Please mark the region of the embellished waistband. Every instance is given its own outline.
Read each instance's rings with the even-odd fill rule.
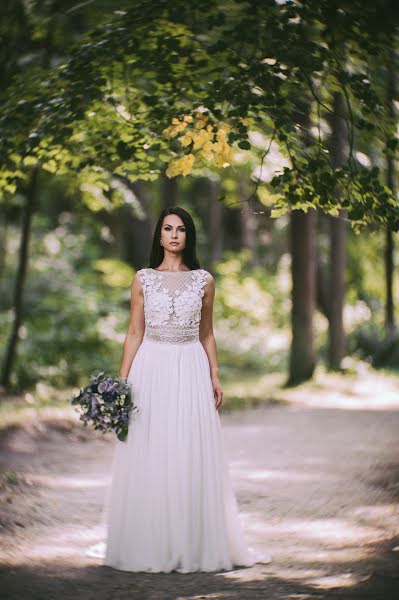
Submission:
[[[186,326],[179,328],[179,325],[162,325],[154,327],[152,326],[146,325],[144,337],[146,339],[163,343],[172,343],[179,344],[199,341],[199,329],[198,324],[193,326]]]

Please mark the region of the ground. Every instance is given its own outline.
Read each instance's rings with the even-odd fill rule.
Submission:
[[[0,554],[0,597],[9,600],[110,600],[146,600],[249,599],[285,600],[326,599],[391,600],[399,598],[399,457],[398,453],[399,403],[397,389],[383,390],[370,395],[365,381],[360,381],[365,393],[348,395],[336,390],[307,397],[296,394],[294,399],[278,399],[242,410],[220,411],[225,446],[229,457],[230,471],[240,508],[240,515],[249,544],[272,555],[272,562],[226,572],[179,574],[127,573],[101,565],[101,551],[105,533],[103,503],[109,481],[114,439],[83,428],[73,415],[52,413],[4,428],[0,437],[1,447],[0,531],[2,535]]]

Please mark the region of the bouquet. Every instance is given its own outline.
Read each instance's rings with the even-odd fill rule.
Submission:
[[[96,430],[100,430],[104,433],[110,431],[114,431],[120,441],[125,441],[127,436],[129,423],[130,413],[138,409],[133,403],[133,395],[131,387],[125,380],[121,380],[108,376],[102,370],[96,370],[90,376],[91,384],[79,390],[79,393],[70,399],[72,405],[78,405],[76,411],[80,413],[80,419],[86,427],[90,421]]]

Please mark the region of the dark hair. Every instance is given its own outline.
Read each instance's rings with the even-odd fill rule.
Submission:
[[[183,208],[177,206],[175,207],[169,207],[162,210],[157,222],[154,233],[150,258],[150,268],[156,268],[161,264],[164,257],[164,249],[160,242],[162,225],[165,216],[172,214],[175,214],[180,217],[184,224],[186,231],[186,240],[185,247],[183,250],[183,263],[192,270],[200,269],[201,267],[196,255],[196,231],[194,222],[190,214]]]

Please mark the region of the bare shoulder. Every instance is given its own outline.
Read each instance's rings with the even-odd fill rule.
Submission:
[[[203,268],[205,285],[204,287],[205,291],[205,295],[213,294],[215,290],[215,282],[214,278],[210,272]]]
[[[144,280],[145,274],[146,269],[139,269],[141,270],[137,270],[133,277],[131,285],[131,289],[139,291],[142,290],[143,285],[142,285]]]
[[[214,285],[215,281],[214,282],[214,278],[210,272],[204,269],[205,274],[206,278],[206,283]]]
[[[208,273],[210,272],[205,269],[201,269],[204,271],[206,278],[207,281],[214,281],[212,273]]]

